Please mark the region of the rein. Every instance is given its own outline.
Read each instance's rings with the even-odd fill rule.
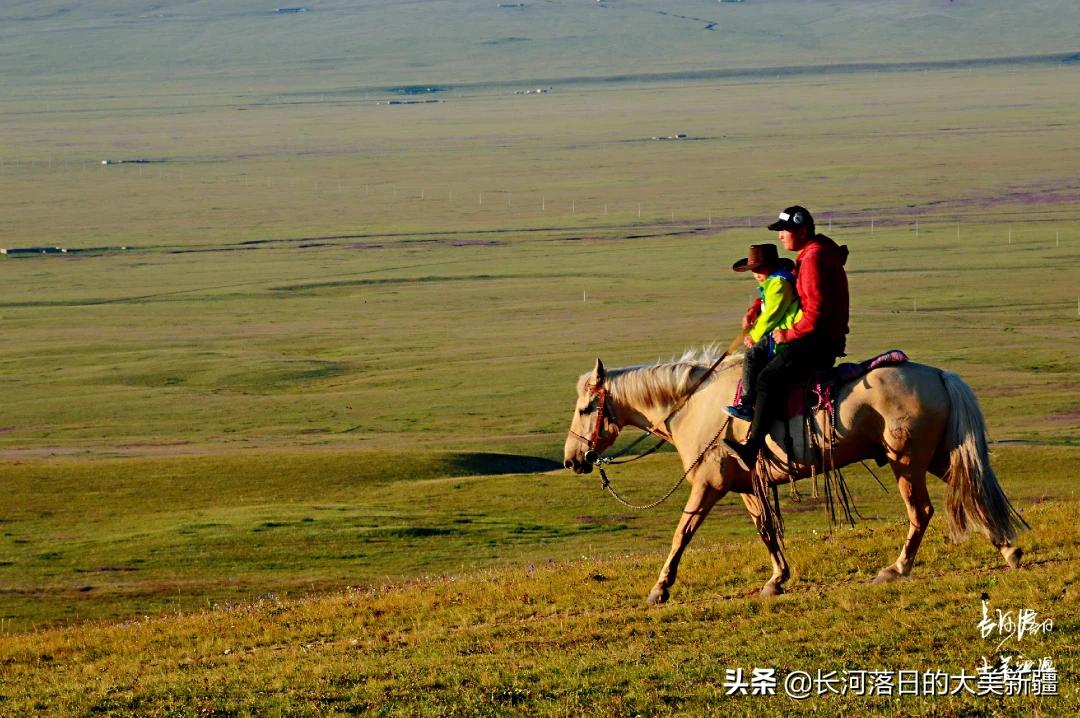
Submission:
[[[697,391],[742,340],[744,333],[740,332],[725,351],[710,365],[689,390],[670,410],[662,420],[643,430],[645,433],[617,454],[610,457],[600,456],[595,448],[600,437],[605,414],[607,390],[604,386],[589,385],[588,393],[598,396],[597,416],[591,438],[587,439],[576,432],[569,432],[589,448],[585,455],[585,461],[598,467],[602,488],[610,493],[620,504],[636,510],[647,510],[660,505],[670,498],[692,471],[697,467],[731,423],[730,416],[720,429],[674,485],[660,499],[645,505],[634,505],[619,496],[611,486],[603,465],[617,465],[631,463],[654,453],[671,440],[669,433],[662,429],[688,402]],[[646,451],[632,458],[621,461],[615,460],[625,455],[648,436],[659,437],[659,442]]]
[[[678,488],[687,478],[692,471],[697,468],[706,455],[715,445],[719,438],[729,426],[732,418],[728,417],[717,433],[710,441],[673,486],[661,497],[652,503],[644,505],[637,505],[630,503],[618,495],[616,491],[611,488],[609,479],[602,465],[598,467],[601,478],[601,486],[610,493],[613,498],[626,507],[636,510],[648,510],[660,505],[673,495]],[[655,451],[665,442],[663,440],[648,452],[628,461],[617,463],[628,463]]]

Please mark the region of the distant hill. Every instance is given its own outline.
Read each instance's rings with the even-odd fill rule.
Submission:
[[[150,2],[146,0],[98,0],[87,4],[62,0],[27,0],[0,4],[0,64],[6,85],[24,92],[50,84],[89,92],[119,85],[139,86],[148,81],[179,91],[186,86],[235,88],[272,85],[287,90],[351,91],[411,85],[520,83],[567,78],[645,77],[675,73],[709,73],[867,63],[909,63],[1034,56],[1080,52],[1075,30],[1080,22],[1080,3],[1068,0],[1017,3],[1013,0],[923,0],[899,3],[892,0],[747,0],[743,2],[632,0],[528,0],[452,0],[374,1],[316,0],[300,5],[259,0]]]

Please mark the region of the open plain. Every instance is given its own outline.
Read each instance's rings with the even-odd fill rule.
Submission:
[[[1080,502],[1080,76],[1072,3],[881,3],[534,2],[312,3],[305,12],[279,13],[261,3],[44,2],[0,8],[0,246],[39,251],[0,257],[0,689],[0,715],[803,715],[1074,715],[1080,710],[1077,527]],[[935,518],[911,579],[881,588],[867,584],[902,544],[907,518],[886,469],[883,488],[858,466],[847,475],[862,517],[855,527],[829,527],[821,500],[783,496],[792,592],[771,602],[755,598],[769,562],[737,497],[727,497],[695,538],[668,606],[647,610],[643,599],[664,557],[686,488],[653,512],[627,512],[595,483],[559,469],[577,379],[599,355],[609,367],[653,362],[731,339],[754,288],[729,269],[782,206],[797,202],[813,209],[820,229],[851,248],[852,359],[899,347],[917,361],[955,371],[973,386],[987,419],[1001,485],[1033,528],[1021,538],[1028,564],[1010,572],[982,539],[953,546]],[[1056,663],[1058,696],[726,696],[727,669],[968,671],[1009,652]],[[996,610],[1034,609],[1054,630],[1005,645],[979,635],[982,594]],[[672,452],[611,472],[620,490],[643,502],[662,494],[682,471]],[[814,28],[793,44],[787,26]]]

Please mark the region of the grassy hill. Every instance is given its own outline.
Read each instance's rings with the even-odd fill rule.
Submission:
[[[587,556],[344,590],[298,601],[271,594],[241,604],[225,603],[194,613],[179,606],[169,615],[0,636],[0,714],[216,716],[253,715],[337,716],[342,715],[700,715],[801,715],[1070,716],[1080,708],[1077,686],[1078,568],[1075,550],[1076,492],[1057,481],[1053,499],[1022,506],[1035,529],[1023,539],[1031,564],[1017,572],[1001,568],[994,551],[981,540],[950,547],[933,526],[913,579],[880,588],[866,585],[875,565],[894,553],[904,522],[835,533],[798,531],[786,541],[796,574],[789,594],[766,602],[752,595],[766,574],[763,547],[753,538],[705,538],[687,556],[673,602],[660,609],[645,609],[644,595],[663,556],[658,550],[603,557]],[[975,673],[977,666],[1005,655],[1052,659],[1058,670],[1058,696],[891,695],[871,696],[820,694],[798,701],[785,692],[785,676],[794,671],[835,671],[846,686],[845,671]],[[1021,638],[981,635],[981,598],[986,593],[991,614],[1032,609],[1054,629]],[[728,671],[774,668],[779,681],[776,695],[727,695]]]
[[[278,14],[273,3],[251,0],[223,3],[199,0],[159,3],[131,0],[73,4],[56,0],[5,3],[0,19],[5,77],[26,92],[37,89],[92,92],[95,87],[115,86],[126,92],[153,82],[157,93],[251,89],[261,92],[350,92],[410,85],[481,84],[709,71],[875,62],[897,63],[1057,54],[1079,51],[1072,28],[1079,18],[1075,2],[1053,0],[1020,4],[1006,0],[979,3],[924,0],[915,3],[764,0],[736,3],[696,1],[674,4],[649,0],[541,0],[519,3],[471,0],[397,2],[312,0],[304,13]]]

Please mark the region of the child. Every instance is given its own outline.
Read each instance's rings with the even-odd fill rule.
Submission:
[[[790,328],[802,315],[795,288],[794,264],[791,260],[779,258],[776,244],[751,245],[747,257],[736,262],[731,269],[737,272],[751,271],[758,282],[760,298],[754,301],[743,320],[743,326],[747,333],[744,342],[747,349],[745,355],[741,398],[738,404],[726,407],[726,412],[736,418],[748,421],[752,420],[754,403],[754,386],[759,372],[775,353],[775,346],[772,336],[772,330]]]

